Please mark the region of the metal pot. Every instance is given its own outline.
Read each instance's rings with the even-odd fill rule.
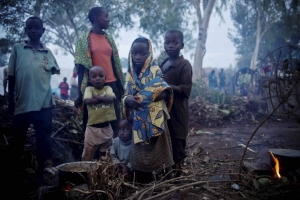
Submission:
[[[280,172],[287,173],[291,171],[296,170],[300,168],[300,150],[286,149],[269,149],[269,152],[272,152],[274,156],[278,159],[279,163],[279,168]],[[270,162],[272,167],[276,166],[275,165],[275,163],[270,153]]]
[[[97,170],[97,166],[96,162],[90,161],[79,161],[81,162],[77,162],[65,163],[60,165],[56,167],[58,169],[59,183],[60,185],[64,185],[69,182],[70,183],[74,185],[78,185],[84,183],[86,183],[87,177],[88,172],[96,171]]]

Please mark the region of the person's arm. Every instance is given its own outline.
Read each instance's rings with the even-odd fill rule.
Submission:
[[[89,105],[93,104],[106,103],[112,103],[114,99],[113,97],[99,96],[101,95],[95,96],[97,95],[93,96],[92,98],[86,98],[84,101],[85,104]]]
[[[15,109],[14,95],[15,81],[15,77],[11,76],[9,76],[8,79],[9,83],[8,84],[8,112],[9,114],[13,114]]]
[[[161,92],[153,101],[155,102],[165,99],[167,96],[167,91],[165,90]]]
[[[82,101],[82,97],[83,95],[81,91],[81,86],[84,74],[85,68],[83,65],[79,64],[78,67],[77,76],[78,74],[78,85],[77,90],[78,88],[77,97],[75,101],[75,107],[77,107],[77,109],[80,105],[81,107]]]

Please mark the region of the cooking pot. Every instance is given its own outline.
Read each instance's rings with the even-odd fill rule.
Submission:
[[[288,173],[294,170],[300,169],[300,150],[288,149],[269,149],[269,152],[272,152],[274,156],[278,159],[279,163],[279,167],[280,173]],[[270,153],[270,162],[272,167],[276,166],[275,165],[275,162]]]
[[[78,162],[74,162],[66,163],[60,165],[56,167],[58,169],[59,183],[60,185],[64,185],[69,182],[70,183],[74,186],[84,183],[86,183],[88,172],[96,171],[97,170],[97,166],[96,162],[90,161],[82,161]]]

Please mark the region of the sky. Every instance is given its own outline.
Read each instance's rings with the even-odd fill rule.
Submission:
[[[206,48],[207,50],[203,62],[203,67],[222,68],[228,68],[231,63],[234,67],[235,59],[235,48],[233,44],[228,37],[228,29],[233,29],[233,24],[230,18],[230,14],[229,10],[223,12],[223,15],[225,22],[221,22],[220,18],[216,14],[212,13],[209,25],[207,36]],[[58,51],[58,54],[55,54],[58,63],[61,69],[61,74],[52,76],[51,86],[55,89],[63,79],[63,77],[67,77],[68,81],[69,82],[72,75],[72,71],[74,66],[74,58],[70,54],[66,55],[62,55],[62,51]],[[140,35],[147,37],[147,35],[141,31],[138,30],[138,28],[134,28],[127,31],[125,29],[121,29],[119,33],[120,38],[115,39],[119,52],[120,58],[127,58],[130,47],[132,42]],[[188,53],[182,52],[183,56],[190,61],[191,64],[193,64],[193,60]],[[59,49],[59,48],[51,44],[47,44],[47,47],[54,53],[54,50]],[[159,52],[162,51],[154,48],[154,56],[158,56],[155,52]]]

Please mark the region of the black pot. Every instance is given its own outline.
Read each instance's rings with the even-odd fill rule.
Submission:
[[[279,163],[279,170],[284,174],[294,170],[300,169],[300,150],[288,149],[269,149],[269,151],[273,153],[274,156],[278,159]],[[276,166],[275,165],[275,163],[270,153],[270,162],[272,167]]]
[[[72,186],[80,185],[81,184],[86,183],[87,179],[87,172],[97,171],[97,166],[96,162],[90,161],[80,161],[82,162],[77,162],[65,163],[60,165],[56,167],[58,169],[59,183],[62,186],[66,184],[67,183],[71,183]]]

